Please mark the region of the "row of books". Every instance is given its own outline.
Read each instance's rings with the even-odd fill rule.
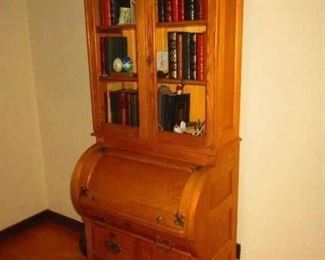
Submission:
[[[107,123],[120,124],[135,127],[139,127],[139,111],[138,90],[128,89],[121,89],[107,92],[106,105],[107,108],[106,113]],[[176,124],[177,126],[182,121],[189,122],[190,108],[190,94],[178,94],[171,92],[167,86],[160,86],[158,92],[158,115],[160,128],[166,131],[173,131]]]
[[[204,78],[204,33],[175,32],[168,32],[168,53],[169,77],[173,79],[201,80],[205,79]]]
[[[127,49],[127,37],[121,36],[108,36],[106,37],[100,38],[100,42],[101,62],[101,74],[102,76],[106,76],[112,74],[113,70],[113,61],[117,58],[121,58],[121,59],[128,56]]]
[[[198,20],[203,19],[203,0],[158,0],[158,22],[170,22]]]
[[[190,93],[177,95],[176,93],[168,91],[168,86],[163,85],[159,87],[158,94],[158,116],[159,124],[161,129],[167,131],[174,131],[174,126],[180,124],[180,121],[189,122],[190,106]]]
[[[135,127],[139,126],[139,111],[138,92],[137,90],[127,89],[121,89],[119,90],[111,91],[107,92],[107,105],[106,103],[107,111],[107,123],[121,124],[124,125]]]
[[[100,7],[101,13],[100,11],[101,25],[106,27],[109,26],[125,24],[134,24],[135,22],[135,17],[134,13],[135,7],[135,0],[99,0]]]

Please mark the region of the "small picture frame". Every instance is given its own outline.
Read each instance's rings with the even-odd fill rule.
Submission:
[[[131,8],[127,7],[121,7],[120,10],[119,21],[119,25],[127,24],[131,24]]]
[[[168,71],[168,51],[157,51],[157,71],[161,71],[165,73],[169,72]]]

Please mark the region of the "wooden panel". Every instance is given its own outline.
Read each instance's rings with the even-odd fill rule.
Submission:
[[[232,191],[232,171],[230,171],[225,173],[221,176],[215,181],[211,183],[210,194],[210,210],[216,208],[219,203],[220,203],[230,195]]]
[[[224,144],[238,136],[239,122],[239,106],[240,88],[241,44],[242,22],[242,0],[221,0],[219,3],[219,16],[220,26],[219,31],[218,58],[216,62],[218,69],[218,77],[217,75],[218,86],[217,99],[219,100],[218,111],[218,134],[217,132],[219,145]]]
[[[90,205],[93,205],[105,209],[109,212],[116,212],[121,215],[130,216],[144,220],[150,223],[156,223],[159,216],[163,216],[163,221],[159,222],[160,225],[167,226],[172,228],[179,229],[174,222],[174,216],[178,211],[183,190],[192,173],[187,171],[183,171],[146,163],[141,163],[137,161],[120,158],[108,155],[98,162],[88,182],[89,195],[82,199]]]
[[[219,210],[214,214],[211,214],[211,217],[215,219],[210,221],[210,223],[214,223],[211,225],[209,233],[210,233],[210,240],[211,246],[214,250],[212,251],[216,252],[222,248],[226,243],[227,241],[231,240],[232,236],[232,230],[233,226],[232,219],[232,209],[227,207],[225,209]]]
[[[155,20],[153,9],[154,11],[154,1],[140,0],[136,0],[136,8],[137,38],[138,75],[139,101],[140,132],[140,139],[147,141],[152,136],[155,122],[154,118],[155,114],[151,112],[156,111],[155,103],[156,91],[155,84],[156,86],[155,77],[156,72],[154,65],[154,36]]]
[[[233,244],[229,241],[210,259],[215,260],[234,260],[235,258],[235,248]]]

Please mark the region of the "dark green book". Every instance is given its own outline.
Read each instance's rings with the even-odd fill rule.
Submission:
[[[133,91],[128,93],[129,99],[130,112],[129,117],[129,125],[135,127],[139,126],[139,108],[138,95],[138,91]]]
[[[122,36],[110,36],[105,38],[105,50],[106,48],[105,55],[105,64],[106,72],[109,76],[114,70],[113,69],[113,63],[116,58],[121,58],[121,59],[127,56],[127,38]]]
[[[111,122],[117,124],[121,123],[120,122],[120,118],[119,103],[119,98],[121,90],[118,90],[114,91],[110,91],[109,94],[111,110]]]
[[[182,51],[183,51],[182,59],[183,73],[183,79],[191,80],[191,33],[187,32],[183,32],[182,41],[183,47]]]

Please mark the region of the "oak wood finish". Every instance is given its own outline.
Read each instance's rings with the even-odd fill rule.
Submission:
[[[204,10],[203,20],[187,22],[157,23],[156,10],[157,1],[136,0],[136,26],[123,26],[101,27],[99,20],[99,1],[85,0],[94,128],[96,143],[85,152],[76,165],[71,182],[71,196],[75,207],[85,223],[89,253],[89,259],[182,260],[192,259],[209,260],[235,260],[237,210],[239,145],[239,109],[241,52],[242,0],[203,0]],[[156,78],[156,51],[166,48],[166,35],[168,31],[205,32],[205,77],[202,81],[160,79]],[[196,100],[204,101],[205,105],[200,107],[197,103],[192,107],[191,118],[203,118],[207,123],[207,130],[205,135],[197,137],[158,131],[157,104],[157,84],[162,82],[172,86],[180,82],[189,85],[187,89]],[[130,81],[139,90],[140,110],[140,124],[137,128],[105,123],[104,96],[109,89],[113,88],[116,80]],[[104,77],[99,76],[100,68],[99,37],[111,33],[125,35],[133,46],[131,50],[136,67],[136,76],[131,79],[123,77]]]

